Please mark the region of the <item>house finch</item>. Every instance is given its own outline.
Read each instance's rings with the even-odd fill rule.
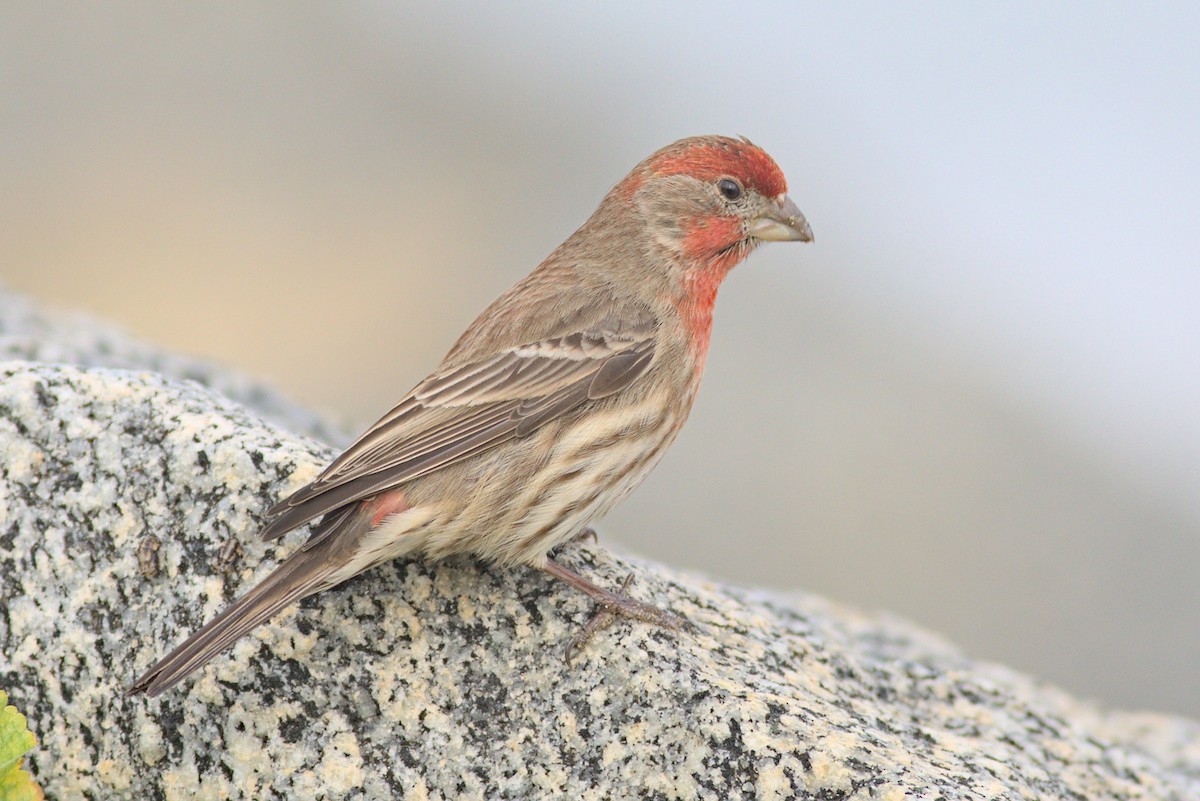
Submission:
[[[494,301],[462,335],[439,366],[310,483],[270,509],[262,538],[269,540],[320,517],[306,543],[260,583],[146,672],[129,691],[157,695],[180,681],[260,623],[299,599],[335,586],[381,562],[400,556],[443,557],[467,552],[501,565],[523,565],[542,570],[593,597],[606,618],[618,615],[676,628],[680,621],[669,613],[600,587],[549,558],[550,551],[576,537],[640,483],[678,434],[692,407],[708,349],[715,296],[724,276],[762,241],[812,241],[810,226],[786,193],[785,176],[771,157],[747,140],[710,136],[683,139],[651,155],[610,191],[591,218],[526,277]]]

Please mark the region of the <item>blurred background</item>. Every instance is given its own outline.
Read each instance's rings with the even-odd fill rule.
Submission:
[[[775,156],[816,233],[814,245],[762,248],[723,287],[704,387],[689,426],[648,483],[600,526],[601,540],[740,583],[817,592],[865,609],[892,609],[948,636],[975,656],[1002,661],[1109,705],[1200,714],[1200,5],[879,3],[501,4],[360,2],[323,5],[264,4],[27,4],[6,8],[0,32],[0,279],[40,300],[115,320],[143,338],[256,375],[357,432],[427,373],[479,311],[566,237],[637,160],[678,137],[701,133],[746,134]]]

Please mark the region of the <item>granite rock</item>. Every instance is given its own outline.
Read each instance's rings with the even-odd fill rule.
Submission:
[[[264,508],[314,475],[334,451],[292,430],[318,430],[303,413],[291,424],[284,406],[204,368],[205,384],[178,380],[181,372],[116,369],[82,344],[38,342],[5,353],[77,364],[0,363],[0,681],[40,739],[28,765],[52,798],[759,799],[1200,799],[1200,723],[1167,716],[1105,711],[1004,667],[973,661],[936,636],[887,615],[865,615],[809,595],[786,596],[730,586],[581,542],[560,553],[562,561],[610,587],[634,571],[634,593],[687,617],[695,627],[682,635],[621,622],[599,635],[570,666],[562,660],[563,645],[591,612],[586,598],[527,569],[498,569],[467,559],[390,563],[299,605],[256,631],[179,687],[156,699],[122,695],[134,676],[264,575],[302,540],[300,532],[268,545],[255,537]],[[170,365],[173,358],[147,350],[144,361],[125,358],[127,367]]]

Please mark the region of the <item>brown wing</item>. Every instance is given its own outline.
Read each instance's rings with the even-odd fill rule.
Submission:
[[[271,540],[311,519],[479,453],[508,440],[524,436],[583,403],[619,393],[645,372],[655,354],[652,324],[616,333],[598,330],[583,331],[508,349],[479,360],[446,367],[428,377],[345,451],[313,481],[268,511],[271,520],[261,534]]]

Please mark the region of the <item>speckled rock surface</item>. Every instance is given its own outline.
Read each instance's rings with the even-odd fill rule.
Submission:
[[[0,365],[0,681],[41,741],[29,764],[50,798],[761,799],[1200,799],[1200,724],[1166,716],[1104,712],[1004,668],[973,662],[939,638],[893,618],[865,616],[810,596],[783,597],[719,584],[580,543],[567,549],[562,560],[610,587],[635,569],[634,591],[691,619],[696,630],[678,635],[622,623],[600,634],[570,667],[562,662],[562,646],[591,611],[584,598],[538,573],[494,569],[469,561],[392,563],[313,599],[261,627],[180,687],[155,700],[121,695],[134,676],[264,574],[303,539],[298,533],[270,545],[256,541],[260,513],[278,497],[312,477],[332,452],[199,385],[144,372],[13,362]]]

